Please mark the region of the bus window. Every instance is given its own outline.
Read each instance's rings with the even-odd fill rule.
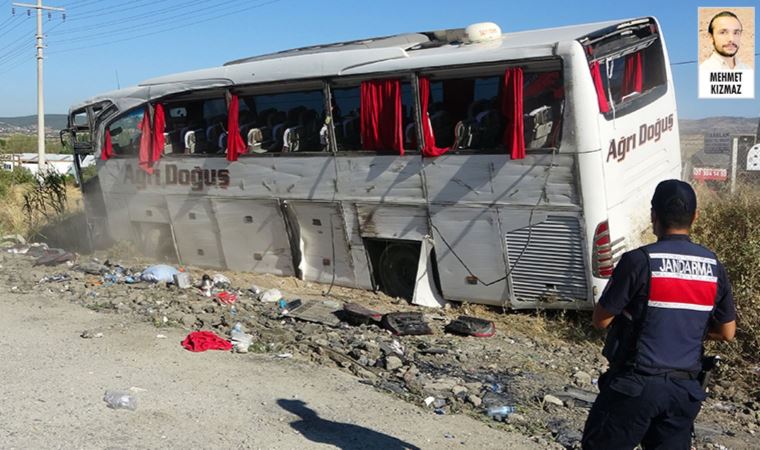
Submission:
[[[143,108],[139,108],[127,113],[109,125],[107,131],[111,136],[111,141],[114,154],[119,156],[134,155],[138,154],[140,142],[141,132],[138,126],[142,120],[144,112]]]
[[[365,150],[362,142],[361,117],[361,88],[359,84],[351,87],[333,87],[331,91],[333,106],[332,116],[333,116],[338,151]],[[402,81],[400,85],[401,97],[401,124],[403,136],[403,147],[405,151],[415,150],[417,146],[414,105],[410,82]],[[398,151],[388,148],[388,153],[398,153]],[[394,132],[390,129],[382,129],[381,132]]]
[[[499,76],[440,79],[431,80],[428,104],[428,115],[437,147],[450,148],[457,150],[472,150],[491,153],[505,152],[503,138],[507,121],[502,109],[502,94],[504,79],[503,75]],[[559,146],[564,93],[562,74],[559,70],[536,72],[528,68],[524,70],[523,83],[523,117],[526,149],[534,149]]]
[[[207,154],[225,153],[226,148],[226,139],[227,119],[226,102],[223,96],[214,98],[171,101],[165,103],[165,129],[167,147],[170,143],[173,153]]]
[[[664,87],[666,82],[664,70],[664,62],[662,52],[659,48],[658,42],[647,48],[613,58],[607,59],[600,63],[600,71],[607,76],[602,76],[603,85],[609,101],[617,108],[624,107],[626,103],[635,100],[659,87]]]
[[[256,153],[273,152],[322,151],[325,144],[320,133],[325,116],[324,109],[324,92],[320,89],[250,95],[242,95],[240,103],[240,130],[244,140],[248,144],[249,150]]]
[[[663,48],[656,25],[650,21],[638,21],[623,29],[607,30],[595,35],[590,35],[580,40],[586,48],[590,64],[598,64],[601,82],[599,89],[603,92],[610,110],[602,110],[608,120],[635,111],[665,94],[667,88],[666,71]]]
[[[557,71],[535,72],[525,72],[524,77],[524,90],[523,99],[525,144],[527,150],[542,148],[558,148],[560,143],[561,123],[564,104],[564,86],[561,72]]]

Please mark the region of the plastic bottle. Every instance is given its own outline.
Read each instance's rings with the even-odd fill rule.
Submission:
[[[127,392],[121,391],[112,391],[110,390],[105,392],[103,400],[106,402],[108,407],[114,409],[125,409],[133,411],[137,409],[137,399]]]
[[[488,416],[493,418],[498,421],[501,421],[511,414],[516,412],[516,408],[513,406],[503,405],[499,406],[489,407],[486,412]]]

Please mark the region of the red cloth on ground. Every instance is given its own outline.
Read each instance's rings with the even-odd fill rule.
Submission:
[[[228,161],[237,161],[239,155],[245,153],[246,149],[246,145],[240,133],[239,126],[239,103],[238,96],[233,94],[230,97],[228,112],[228,118],[227,129],[228,133],[227,140],[227,154],[226,156]]]
[[[113,155],[113,151],[111,134],[107,128],[105,134],[104,144],[101,153],[101,160],[106,160],[110,159]]]
[[[182,343],[182,346],[186,349],[193,352],[202,352],[208,350],[223,350],[228,351],[232,349],[232,344],[228,341],[223,339],[211,331],[197,331],[195,332],[191,332]]]

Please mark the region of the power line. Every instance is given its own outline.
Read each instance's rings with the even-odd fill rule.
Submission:
[[[114,40],[103,42],[97,44],[86,46],[76,47],[49,52],[52,54],[58,54],[93,48],[137,39],[167,32],[182,28],[207,22],[242,12],[258,8],[280,2],[281,0],[271,0],[260,4],[251,6],[228,12],[196,21],[158,30],[154,32],[146,33],[121,39]]]
[[[69,20],[73,22],[91,18],[97,16],[98,18],[109,15],[117,14],[122,12],[136,9],[140,9],[147,4],[155,4],[168,1],[170,0],[142,0],[133,3],[128,7],[121,8],[116,10],[112,7],[103,8],[95,10],[89,11],[86,13],[72,18]],[[175,8],[181,8],[183,5],[176,5]]]
[[[182,7],[174,6],[160,10],[150,11],[145,13],[123,18],[116,19],[106,22],[102,22],[95,25],[86,26],[67,30],[63,34],[73,34],[86,32],[96,30],[102,32],[103,28],[113,24],[124,24],[128,22],[139,20],[148,17],[155,17],[158,15],[162,15],[175,12],[180,8],[183,16],[188,13],[186,8],[195,4],[205,3],[208,8],[208,0],[196,0],[185,3]],[[171,18],[164,18],[159,20],[160,22]],[[75,20],[78,18],[73,18],[70,22]]]
[[[682,61],[669,64],[672,66],[686,65],[695,64],[699,62],[696,60],[691,60],[687,61]],[[756,53],[753,55],[757,56],[760,56],[760,53]]]
[[[18,22],[18,23],[11,27],[5,30],[5,32],[1,33],[0,32],[0,37],[2,37],[8,34],[19,27],[20,26],[24,24],[25,22],[26,21],[22,20]],[[27,20],[29,19],[28,17]]]

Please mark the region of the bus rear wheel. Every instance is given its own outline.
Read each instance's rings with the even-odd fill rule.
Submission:
[[[380,284],[383,291],[390,296],[404,298],[410,300],[413,298],[420,249],[419,245],[403,243],[396,243],[387,246],[383,251],[378,262],[378,272]]]

